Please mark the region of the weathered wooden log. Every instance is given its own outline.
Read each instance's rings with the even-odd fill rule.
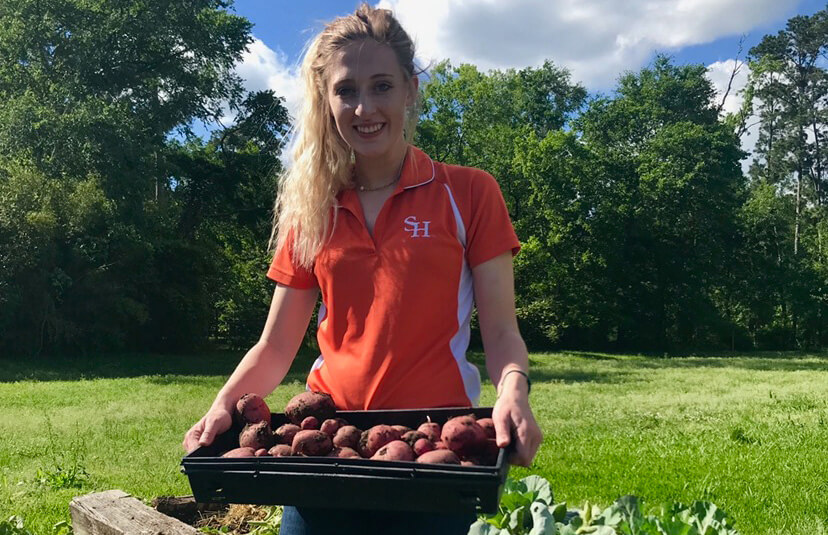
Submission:
[[[229,507],[225,504],[218,504],[210,503],[206,504],[196,502],[192,495],[186,496],[161,496],[153,499],[151,506],[158,511],[168,516],[175,518],[193,526],[196,521],[206,515],[223,511]]]
[[[120,490],[111,490],[77,497],[72,500],[69,506],[75,535],[198,535],[199,533],[195,528],[155,510]]]

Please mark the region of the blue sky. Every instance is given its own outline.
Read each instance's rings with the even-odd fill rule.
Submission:
[[[651,39],[642,47],[649,50],[645,57],[637,54],[632,68],[637,68],[648,62],[657,51],[668,52],[680,63],[703,63],[707,65],[736,56],[740,35],[745,34],[745,52],[765,35],[782,29],[788,18],[798,14],[810,15],[825,7],[825,3],[815,0],[722,0],[715,2],[708,0],[670,0],[658,2],[639,0],[578,0],[580,4],[594,4],[599,17],[612,16],[611,10],[627,11],[632,4],[657,4],[658,12],[644,12],[652,16],[652,25],[671,23],[670,14],[685,11],[671,20],[675,24],[689,24],[697,15],[704,25],[704,11],[712,11],[708,16],[716,20],[729,19],[735,22],[712,30],[710,36],[696,28],[697,35],[683,39],[693,44],[676,43],[672,47],[668,39]],[[337,16],[350,13],[358,3],[348,0],[322,0],[298,2],[275,0],[237,0],[234,10],[254,23],[253,34],[272,50],[284,54],[287,66],[299,61],[303,45],[326,22]],[[497,0],[500,10],[490,9],[492,16],[504,13],[515,15],[519,31],[527,35],[526,43],[514,43],[507,28],[503,35],[517,51],[509,61],[483,67],[522,66],[537,64],[538,52],[559,64],[564,64],[552,50],[544,54],[532,34],[545,32],[543,28],[531,30],[535,13],[543,20],[549,11],[565,12],[570,1],[521,1]],[[428,13],[433,7],[431,2],[393,1],[383,2],[399,11],[419,11],[428,19]],[[588,76],[582,81],[591,90],[604,90],[611,87],[615,77],[604,77],[593,80]],[[488,0],[468,1],[435,0],[440,5],[492,5]],[[616,39],[619,33],[610,28],[598,35],[598,39]],[[497,40],[497,36],[483,20],[487,41]],[[620,61],[616,75],[631,67],[630,62]],[[526,47],[525,65],[520,65],[520,46]],[[468,8],[456,10],[458,20],[470,13]],[[410,26],[403,21],[408,30],[416,35],[419,28]],[[586,24],[586,34],[592,28],[599,24]],[[570,42],[569,49],[578,48],[578,43]],[[580,38],[584,36],[584,28],[578,28]],[[493,27],[503,22],[494,18]],[[457,47],[447,46],[448,52]],[[640,33],[648,33],[645,26]],[[718,9],[710,8],[719,3]]]
[[[312,34],[311,31],[320,27],[322,23],[340,15],[348,14],[357,4],[353,2],[338,0],[320,0],[301,2],[289,2],[274,0],[236,0],[234,8],[236,13],[245,17],[254,24],[253,34],[273,49],[281,49],[292,61],[298,59],[303,45]],[[707,64],[732,58],[738,49],[740,35],[732,35],[719,38],[709,43],[685,47],[676,51],[671,51],[680,63],[703,63]],[[804,0],[785,10],[783,16],[756,26],[746,33],[746,48],[755,45],[766,33],[774,33],[783,28],[788,18],[799,14],[810,15],[826,6],[824,2],[813,0]],[[749,6],[750,2],[741,2],[745,6]]]
[[[701,63],[708,67],[708,76],[719,92],[727,85],[743,34],[745,39],[741,60],[764,35],[782,30],[788,19],[796,15],[811,15],[827,6],[818,0],[379,0],[380,5],[391,9],[416,42],[421,65],[447,58],[455,64],[471,62],[483,70],[537,66],[546,58],[570,70],[573,80],[582,83],[591,93],[610,92],[620,74],[646,66],[658,52],[670,54],[678,64]],[[236,69],[249,90],[272,89],[286,99],[289,111],[294,112],[303,95],[296,68],[306,43],[330,19],[352,12],[359,2],[351,0],[235,0],[234,12],[252,21],[255,40]],[[747,80],[748,69],[742,66],[724,110],[735,111],[741,104],[740,89]],[[749,132],[743,139],[744,149],[751,151],[757,133]]]

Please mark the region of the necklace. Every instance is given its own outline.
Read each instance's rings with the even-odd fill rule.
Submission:
[[[393,180],[383,185],[372,187],[367,187],[363,185],[358,185],[358,190],[362,192],[371,192],[380,190],[388,187],[394,184],[399,180],[400,176],[398,174]]]
[[[404,157],[401,162],[395,177],[390,181],[382,185],[372,187],[359,184],[357,185],[357,189],[361,192],[369,192],[378,191],[389,187],[395,184],[400,180],[401,176],[402,169],[406,158]],[[356,177],[354,177],[354,181],[356,182]]]

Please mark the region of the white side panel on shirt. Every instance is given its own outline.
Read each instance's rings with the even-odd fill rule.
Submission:
[[[474,304],[472,275],[464,253],[462,264],[460,281],[458,289],[458,332],[451,338],[450,347],[462,377],[466,393],[473,406],[478,406],[481,390],[481,383],[480,374],[476,366],[467,360],[466,355],[470,339],[470,320]],[[450,200],[457,225],[457,237],[465,252],[467,243],[465,226],[449,185],[444,184]]]

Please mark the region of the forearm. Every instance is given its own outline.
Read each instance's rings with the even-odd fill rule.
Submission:
[[[286,354],[285,350],[261,340],[248,350],[214,400],[213,407],[223,407],[230,410],[239,398],[246,393],[255,393],[265,397],[279,385],[286,375],[294,358],[294,354]]]
[[[508,373],[512,370],[518,370],[528,374],[529,364],[527,348],[518,330],[506,329],[489,337],[484,337],[484,351],[486,355],[486,365],[489,376],[499,396],[503,391],[515,389],[519,393],[528,394],[528,384],[525,378],[519,373]]]

